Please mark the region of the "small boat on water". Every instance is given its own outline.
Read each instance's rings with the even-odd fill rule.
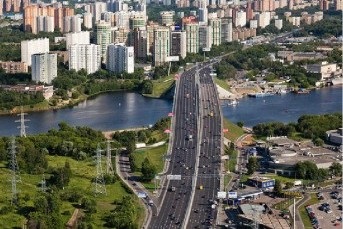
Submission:
[[[300,89],[294,91],[294,93],[299,94],[307,94],[311,91],[307,89],[300,88]]]
[[[274,93],[268,92],[257,92],[259,93],[248,94],[249,97],[253,97],[257,98],[261,97],[265,97],[274,95]]]
[[[227,105],[230,106],[235,106],[239,103],[238,102],[237,100],[233,100],[229,101]]]

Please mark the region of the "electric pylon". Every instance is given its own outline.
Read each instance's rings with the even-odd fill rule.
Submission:
[[[16,115],[21,117],[20,118],[19,120],[15,120],[15,122],[20,122],[20,126],[16,127],[20,129],[20,136],[22,137],[26,137],[26,128],[29,126],[25,126],[25,121],[31,121],[27,119],[25,119],[25,115],[26,115],[28,114],[23,112],[23,107],[21,107],[21,113]]]
[[[46,181],[44,173],[42,179],[40,182],[41,185],[40,190],[41,191],[44,193],[45,193],[47,188],[46,187]]]
[[[11,202],[12,205],[16,205],[17,204],[18,196],[17,183],[21,181],[19,174],[19,167],[17,163],[16,154],[16,148],[15,141],[15,137],[12,137],[11,141],[10,152],[10,161],[11,179],[11,184],[12,190],[11,188],[12,193]]]
[[[106,188],[103,174],[102,167],[102,163],[101,156],[102,158],[101,152],[104,151],[100,149],[100,145],[98,144],[96,152],[96,171],[97,173],[95,181],[95,195],[100,194],[105,194],[106,196]]]
[[[114,173],[112,162],[111,147],[110,143],[114,141],[107,140],[107,144],[106,157],[106,174],[108,174],[113,175]]]

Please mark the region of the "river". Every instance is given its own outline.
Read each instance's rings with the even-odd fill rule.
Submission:
[[[31,120],[26,122],[27,127],[26,134],[33,134],[45,132],[53,128],[58,128],[58,123],[63,121],[75,126],[88,126],[92,128],[104,131],[146,126],[153,124],[162,117],[167,117],[168,113],[172,111],[172,100],[164,100],[147,98],[135,93],[127,92],[113,92],[100,95],[92,99],[83,102],[71,108],[67,108],[53,111],[46,111],[29,113],[25,118]],[[298,95],[294,94],[277,95],[263,98],[242,98],[236,107],[230,106],[223,102],[222,107],[224,116],[234,122],[242,121],[247,126],[251,127],[259,123],[272,121],[289,122],[296,122],[299,117],[304,114],[321,114],[342,111],[342,87],[328,87],[305,94]],[[16,115],[5,115],[0,117],[0,136],[4,136],[19,135],[19,129],[16,128],[21,124],[14,121],[20,118]]]

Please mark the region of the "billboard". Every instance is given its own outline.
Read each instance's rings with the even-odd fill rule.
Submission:
[[[217,192],[217,195],[218,199],[222,199],[226,198],[226,192]]]
[[[166,58],[167,63],[168,62],[179,61],[179,56],[169,56],[167,57]]]
[[[237,192],[228,192],[228,198],[237,198]]]

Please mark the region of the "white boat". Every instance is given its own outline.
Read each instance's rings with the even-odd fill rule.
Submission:
[[[331,81],[333,85],[339,85],[343,84],[343,78],[340,77],[338,78],[331,79],[333,80]]]
[[[232,100],[227,104],[230,106],[236,106],[238,103],[238,101],[236,100]]]

